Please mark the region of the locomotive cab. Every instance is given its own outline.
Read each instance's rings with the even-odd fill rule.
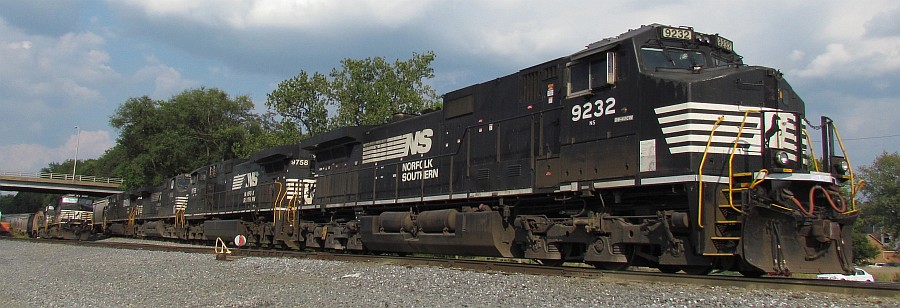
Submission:
[[[87,196],[77,195],[65,195],[60,197],[46,207],[43,212],[42,221],[35,221],[38,236],[43,237],[70,239],[78,239],[83,240],[88,239],[93,228],[93,199]]]

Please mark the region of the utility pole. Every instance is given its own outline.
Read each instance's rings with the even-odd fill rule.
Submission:
[[[76,137],[76,142],[75,155],[73,163],[72,180],[75,181],[77,162],[78,150],[80,142],[80,128],[77,126],[75,126],[76,132],[77,130]]]

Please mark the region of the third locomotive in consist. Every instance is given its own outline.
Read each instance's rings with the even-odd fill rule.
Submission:
[[[729,39],[690,28],[648,25],[590,45],[580,52],[530,67],[513,74],[445,94],[443,109],[414,116],[399,116],[392,124],[342,128],[292,145],[261,152],[246,160],[227,161],[173,178],[165,185],[107,198],[94,207],[96,229],[107,233],[192,239],[211,239],[245,235],[252,246],[527,258],[550,264],[582,262],[609,269],[648,265],[666,272],[708,273],[712,269],[736,270],[749,275],[847,271],[851,269],[850,229],[856,212],[851,202],[842,197],[838,185],[852,179],[849,164],[835,142],[833,124],[825,117],[817,127],[807,122],[804,103],[776,69],[744,65]],[[814,127],[822,133],[822,167],[818,167],[806,133]]]

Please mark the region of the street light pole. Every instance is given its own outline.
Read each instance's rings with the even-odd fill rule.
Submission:
[[[77,130],[76,139],[75,158],[74,157],[72,176],[72,180],[74,181],[75,179],[77,163],[78,150],[80,141],[80,128],[77,126],[73,127]]]

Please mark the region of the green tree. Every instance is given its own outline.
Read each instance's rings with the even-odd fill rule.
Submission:
[[[109,176],[106,174],[98,174],[99,161],[96,159],[91,159],[83,160],[79,159],[75,170],[77,175],[104,176]],[[74,161],[70,159],[60,162],[52,162],[46,167],[40,169],[40,173],[51,173],[68,175],[72,175]]]
[[[891,233],[893,238],[897,238],[900,227],[900,156],[897,152],[891,153],[884,152],[877,157],[871,166],[860,167],[860,175],[866,182],[861,191],[864,201],[861,206],[862,212],[865,220],[880,227],[885,231]]]
[[[0,211],[4,214],[10,214],[33,213],[40,209],[51,201],[56,195],[43,194],[26,192],[20,192],[13,195],[6,195],[0,196]]]
[[[878,256],[881,252],[881,250],[869,241],[866,230],[866,224],[861,220],[857,219],[854,224],[852,232],[853,254],[854,263],[861,264]]]
[[[282,118],[278,121],[275,114],[271,112],[264,114],[257,118],[258,125],[250,127],[251,135],[255,137],[245,141],[248,143],[239,146],[244,150],[240,153],[240,157],[246,157],[256,152],[281,145],[297,143],[304,138],[300,128],[296,122]]]
[[[229,97],[227,93],[218,89],[199,88],[187,90],[166,101],[154,101],[147,97],[131,98],[118,108],[110,120],[111,125],[121,131],[116,146],[109,150],[100,160],[98,167],[104,170],[112,169],[115,175],[125,178],[126,187],[158,184],[166,178],[212,163],[247,155],[253,145],[254,132],[260,132],[260,118],[252,113],[253,103],[247,96]],[[120,160],[116,165],[115,160]]]
[[[416,114],[425,109],[437,106],[439,100],[433,88],[426,84],[426,80],[434,77],[433,70],[430,66],[435,58],[433,51],[423,54],[414,53],[409,60],[397,60],[391,63],[380,57],[359,60],[347,59],[342,60],[340,69],[334,68],[328,76],[318,73],[310,74],[302,70],[297,76],[280,83],[277,89],[267,96],[267,106],[286,120],[297,123],[302,134],[315,135],[336,127],[382,124],[388,122],[393,114],[398,113]],[[330,117],[328,110],[334,110],[335,114]]]
[[[329,100],[329,85],[325,76],[316,72],[311,78],[306,71],[301,71],[297,76],[281,82],[275,90],[267,95],[266,105],[280,114],[284,118],[299,124],[300,133],[315,135],[327,131],[329,127],[327,106],[333,103]]]
[[[405,61],[397,60],[392,64],[386,62],[384,58],[378,57],[359,60],[345,59],[341,61],[342,65],[341,70],[335,69],[331,71],[331,98],[338,103],[337,115],[334,121],[337,127],[356,125],[373,125],[387,123],[395,113],[405,113],[414,114],[437,105],[438,98],[433,88],[426,84],[425,80],[435,77],[430,65],[436,57],[432,51],[424,54],[413,53],[413,57]]]

